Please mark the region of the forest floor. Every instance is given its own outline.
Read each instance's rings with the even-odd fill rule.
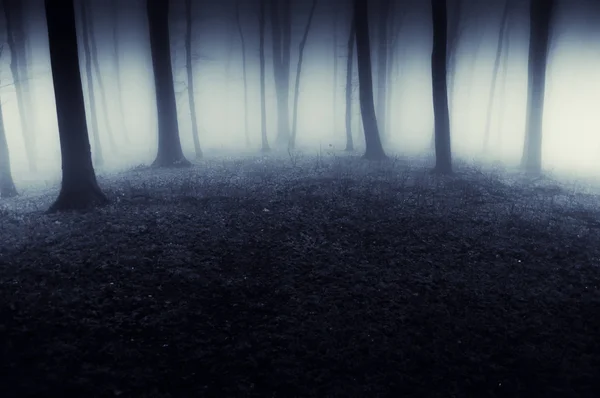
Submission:
[[[57,187],[24,191],[21,198],[0,201],[0,395],[4,397],[464,397],[600,397],[600,196],[548,178],[534,180],[506,171],[459,165],[453,177],[431,175],[425,161],[395,159],[379,164],[348,156],[286,157],[207,160],[187,169],[157,170],[142,167],[98,178],[113,204],[86,213],[42,214],[57,194]]]

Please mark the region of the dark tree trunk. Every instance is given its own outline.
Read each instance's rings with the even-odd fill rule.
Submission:
[[[97,109],[95,99],[94,83],[92,69],[92,59],[90,45],[90,40],[88,18],[85,8],[85,2],[82,2],[81,17],[81,22],[83,37],[84,55],[84,59],[88,93],[88,98],[91,121],[91,127],[94,144],[93,146],[94,160],[95,165],[100,167],[104,165],[104,159],[99,129],[97,114]]]
[[[25,43],[24,31],[22,28],[22,5],[20,1],[6,0],[2,0],[4,9],[7,35],[7,42],[11,55],[10,68],[15,87],[18,110],[25,150],[28,162],[29,170],[33,172],[37,171],[35,138],[30,125],[30,120],[27,114],[28,110],[26,106],[27,95],[24,89],[27,84],[24,78],[21,74],[26,66],[24,56]],[[23,43],[23,45],[18,44]]]
[[[201,159],[203,155],[199,139],[199,132],[197,120],[195,97],[195,89],[193,68],[192,55],[192,29],[193,25],[192,10],[192,0],[185,0],[186,14],[186,25],[185,40],[186,62],[187,86],[188,100],[190,111],[192,134],[196,159]]]
[[[147,0],[147,12],[154,79],[155,84],[158,124],[158,149],[156,158],[152,165],[159,167],[189,166],[190,162],[185,157],[182,150],[179,133],[175,93],[174,89],[169,36],[169,0]]]
[[[502,57],[503,42],[505,34],[508,19],[509,3],[510,0],[506,0],[500,24],[499,34],[494,65],[492,74],[492,78],[490,92],[487,107],[486,122],[484,132],[484,137],[483,150],[485,153],[489,152],[490,133],[493,108],[493,104],[495,96],[496,86],[498,74]]]
[[[364,129],[365,143],[366,147],[365,151],[364,158],[371,160],[382,160],[386,158],[382,145],[379,133],[374,104],[372,76],[371,55],[369,34],[368,11],[368,4],[367,0],[354,0],[354,17],[356,37],[360,98],[360,103],[361,113]]]
[[[345,150],[350,152],[354,150],[354,146],[352,132],[352,93],[353,89],[352,85],[353,77],[354,52],[355,42],[355,27],[354,16],[351,23],[347,46],[346,78],[345,109],[346,146]]]
[[[7,141],[2,111],[2,105],[0,100],[0,198],[7,198],[17,196],[17,191],[12,176],[10,160],[10,154]]]
[[[300,80],[302,67],[303,55],[315,10],[317,5],[317,0],[313,0],[303,37],[299,45],[299,55],[295,83],[292,126],[291,136],[289,142],[289,146],[291,149],[295,148],[296,143],[297,125],[298,104],[300,87]]]
[[[98,58],[98,53],[95,35],[93,16],[90,7],[91,7],[90,0],[85,0],[81,2],[82,12],[86,15],[87,19],[92,63],[95,70],[99,88],[101,105],[104,116],[104,122],[109,143],[114,156],[118,151],[118,147],[115,141],[113,131],[111,125],[109,112],[108,111],[106,93],[104,86]]]
[[[378,31],[378,71],[377,76],[378,80],[377,97],[377,113],[376,111],[380,134],[383,139],[387,139],[387,132],[385,131],[386,119],[386,106],[388,79],[387,67],[388,61],[388,24],[391,7],[391,0],[379,0]]]
[[[282,0],[282,7],[280,7],[279,0],[270,0],[270,9],[272,33],[273,55],[273,65],[277,103],[277,125],[278,129],[276,139],[276,144],[280,146],[289,144],[290,134],[289,111],[289,88],[290,66],[291,38],[291,17],[290,0]]]
[[[259,11],[259,52],[260,74],[260,84],[261,106],[261,149],[264,153],[270,151],[267,134],[266,122],[266,103],[265,70],[265,16],[266,0],[260,0]]]
[[[249,129],[248,118],[248,96],[247,77],[246,54],[246,46],[245,39],[240,18],[240,0],[236,0],[236,22],[241,43],[242,51],[242,68],[243,74],[244,96],[244,123],[245,141],[246,147],[250,147]]]
[[[117,105],[119,113],[119,117],[122,130],[122,134],[125,141],[128,145],[130,143],[129,136],[127,129],[124,107],[122,96],[121,68],[119,34],[119,27],[118,16],[119,16],[117,0],[110,0],[110,5],[112,21],[112,35],[114,54],[113,61],[115,70],[116,94]]]
[[[432,0],[433,44],[431,63],[432,73],[432,77],[435,136],[435,151],[436,159],[435,172],[447,174],[452,172],[451,148],[450,133],[450,123],[448,103],[447,74],[447,7],[446,0]]]
[[[530,37],[528,63],[528,87],[525,142],[522,160],[522,168],[530,174],[540,174],[542,166],[542,132],[546,74],[551,25],[555,3],[555,0],[531,0],[530,11]]]
[[[92,162],[79,64],[75,15],[73,0],[45,0],[45,7],[49,42],[50,58],[57,113],[62,163],[62,181],[60,193],[53,205],[49,208],[48,212],[83,209],[108,203],[108,199],[102,192],[98,186]]]

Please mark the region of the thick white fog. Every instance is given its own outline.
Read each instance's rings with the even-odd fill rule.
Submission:
[[[490,153],[484,153],[483,145],[488,103],[502,11],[502,1],[477,17],[467,18],[457,49],[457,65],[451,97],[453,153],[463,157],[516,162],[521,158],[525,124],[528,23],[526,8],[521,6],[510,15],[504,51],[508,50],[507,61],[502,60],[497,81],[490,132]],[[599,30],[593,27],[598,15],[585,8],[563,6],[555,23],[548,69],[543,135],[543,167],[590,174],[600,174],[600,74]],[[100,104],[98,81],[94,81],[99,124],[104,155],[108,168],[151,162],[156,150],[156,115],[144,2],[135,0],[121,10],[118,21],[125,124],[120,121],[115,94],[117,89],[109,27],[114,22],[103,9],[102,1],[94,2],[93,12],[102,78],[107,94],[110,125],[119,148],[117,153],[111,152],[105,119]],[[194,70],[201,145],[206,153],[218,148],[245,150],[244,113],[241,42],[235,23],[232,2],[227,0],[217,8],[200,2],[194,15]],[[333,82],[333,17],[328,2],[321,2],[308,38],[300,86],[298,144],[302,149],[331,144],[342,151],[345,143],[344,109],[346,53],[349,13],[337,13],[338,72],[337,81]],[[388,152],[414,153],[428,151],[433,129],[430,64],[431,36],[428,2],[413,2],[404,9],[392,71],[390,141],[386,143]],[[36,5],[27,33],[33,44],[30,72],[30,87],[34,103],[34,123],[39,167],[47,176],[60,175],[60,151],[42,2],[31,2]],[[9,52],[4,50],[0,59],[2,108],[15,180],[29,178],[11,74]],[[257,24],[256,10],[249,4],[242,11],[241,21],[246,40],[248,88],[249,131],[252,149],[260,147],[260,109]],[[193,147],[186,87],[184,33],[181,3],[173,7],[171,33],[175,86],[178,100],[180,136],[186,154],[192,157]],[[266,45],[268,128],[269,140],[275,141],[276,101],[272,74],[270,29],[267,25]],[[290,108],[292,103],[299,43],[309,5],[299,1],[293,20]],[[359,149],[363,142],[355,103],[353,131]],[[373,73],[377,72],[376,46],[372,45]],[[81,55],[82,78],[85,92],[88,86]],[[337,107],[332,108],[336,89]],[[125,131],[132,141],[126,145]]]

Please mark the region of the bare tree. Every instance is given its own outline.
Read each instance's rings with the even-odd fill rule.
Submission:
[[[371,160],[382,160],[386,158],[382,145],[379,133],[374,104],[371,62],[371,54],[369,38],[368,7],[368,0],[354,0],[354,14],[353,18],[355,25],[358,67],[361,115],[363,122],[366,148],[364,158]]]
[[[507,25],[509,8],[510,6],[510,0],[506,0],[505,3],[499,29],[499,34],[494,65],[492,74],[491,87],[487,107],[486,122],[484,132],[483,152],[488,152],[489,150],[490,132],[493,109],[493,104],[495,96],[496,84],[502,56],[503,42]]]
[[[377,116],[380,135],[385,138],[387,133],[385,130],[386,118],[386,105],[388,81],[388,75],[387,71],[388,61],[388,38],[389,18],[392,4],[392,0],[379,0],[378,25],[378,67],[377,76],[378,80],[377,95]]]
[[[10,159],[10,153],[7,140],[2,110],[2,103],[0,97],[0,198],[7,198],[17,196],[17,192],[12,175]],[[2,55],[4,47],[0,44],[0,59]]]
[[[435,129],[434,133],[435,141],[435,151],[436,159],[435,172],[447,174],[452,172],[451,146],[450,139],[450,123],[448,101],[447,74],[447,5],[446,0],[431,0],[433,29],[433,45],[431,61],[433,95],[434,121]]]
[[[266,0],[259,0],[259,16],[258,20],[259,24],[259,52],[260,74],[260,84],[261,106],[261,148],[264,153],[270,151],[267,134],[266,123],[266,105],[265,72],[265,18]]]
[[[352,83],[353,79],[354,50],[355,44],[355,24],[354,17],[353,15],[351,22],[350,30],[348,39],[347,48],[346,77],[346,85],[345,100],[346,104],[345,115],[346,139],[346,151],[354,151],[354,146],[352,132],[352,95],[353,87]]]
[[[84,100],[80,74],[75,16],[73,0],[45,0],[45,6],[52,75],[57,113],[62,161],[62,181],[60,193],[48,212],[53,212],[67,210],[82,209],[95,205],[108,204],[108,200],[98,185],[92,163],[87,126]]]
[[[174,89],[169,36],[169,0],[147,0],[147,11],[153,72],[155,85],[158,122],[158,149],[156,158],[152,165],[160,167],[189,166],[190,162],[185,157],[182,150],[179,133],[175,93]]]
[[[289,147],[293,149],[296,143],[297,123],[298,105],[300,86],[300,80],[302,68],[303,55],[314,14],[317,4],[317,0],[313,0],[309,15],[303,36],[299,46],[299,56],[297,66],[294,97],[293,108],[293,115],[291,136],[289,143]]]
[[[104,166],[104,157],[100,137],[95,98],[94,82],[92,70],[92,59],[90,45],[90,39],[88,17],[85,7],[85,2],[81,2],[81,24],[83,36],[84,56],[85,69],[88,93],[88,102],[90,113],[92,134],[94,145],[93,144],[94,163],[98,166]]]
[[[235,9],[236,24],[240,38],[242,50],[242,66],[243,78],[244,100],[244,124],[245,140],[246,148],[250,146],[249,130],[248,119],[248,98],[247,75],[246,50],[246,44],[241,22],[240,17],[240,0],[236,0]]]
[[[546,73],[551,27],[555,4],[555,0],[531,0],[530,9],[530,35],[528,65],[528,84],[527,107],[525,142],[523,150],[522,163],[523,169],[529,173],[540,174],[542,165],[542,131]]]
[[[193,0],[185,0],[185,16],[186,20],[185,29],[185,44],[186,62],[187,84],[188,103],[189,103],[191,121],[192,135],[194,146],[196,159],[201,159],[203,155],[199,139],[199,132],[197,120],[197,115],[195,99],[195,92],[194,75],[192,57],[192,33],[193,27],[192,6]]]

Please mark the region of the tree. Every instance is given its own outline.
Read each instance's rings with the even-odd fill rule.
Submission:
[[[99,187],[96,178],[92,162],[79,64],[75,15],[73,0],[45,0],[45,6],[48,34],[51,69],[54,89],[60,140],[62,167],[62,180],[60,193],[48,212],[83,209],[96,205],[107,204],[108,200]]]
[[[266,104],[265,71],[265,17],[266,0],[259,0],[259,16],[258,20],[259,24],[259,52],[260,74],[260,84],[261,106],[261,148],[264,153],[270,151],[267,134],[266,123]]]
[[[10,158],[10,152],[8,146],[2,110],[1,97],[0,100],[0,198],[7,198],[17,196],[17,191],[12,176]],[[4,47],[0,44],[0,59],[3,52]]]
[[[353,71],[355,39],[355,24],[354,17],[352,17],[347,47],[346,79],[345,107],[346,105],[345,114],[346,140],[346,151],[354,151],[354,146],[352,134],[352,95],[353,87],[352,83],[353,77]]]
[[[192,56],[192,29],[193,25],[192,10],[192,0],[185,0],[186,25],[185,36],[186,67],[187,79],[187,90],[191,121],[192,133],[196,159],[200,159],[204,156],[200,145],[197,118],[195,98],[195,89]]]
[[[30,124],[30,120],[27,114],[27,109],[31,109],[31,102],[28,97],[27,83],[24,83],[27,74],[25,54],[25,35],[22,23],[23,6],[21,1],[7,0],[2,0],[2,4],[4,9],[7,37],[7,42],[11,56],[10,67],[11,72],[15,86],[18,111],[24,143],[25,150],[27,157],[29,169],[33,172],[37,171],[35,138]]]
[[[85,2],[81,2],[81,23],[83,36],[84,58],[89,106],[91,119],[91,127],[94,144],[94,163],[98,166],[104,165],[104,159],[98,123],[94,84],[92,69],[92,58],[90,46],[90,41],[88,17],[86,10]]]
[[[302,67],[303,55],[314,14],[317,4],[317,0],[313,0],[309,15],[303,36],[301,41],[299,45],[299,56],[297,66],[293,107],[293,113],[292,128],[291,135],[289,143],[289,147],[293,149],[295,146],[296,141],[297,123],[298,105],[300,86],[300,80]]]
[[[337,10],[335,7],[337,3],[333,1],[333,22],[332,26],[333,32],[333,74],[332,78],[333,84],[333,88],[332,92],[333,98],[332,107],[333,105],[332,122],[332,126],[334,131],[336,131],[337,104],[338,85],[338,20],[339,18]]]
[[[169,36],[169,0],[147,0],[147,15],[149,30],[151,53],[155,86],[158,122],[158,146],[157,155],[153,165],[158,167],[189,166],[190,162],[185,157],[182,150],[179,133],[175,93],[174,89]]]
[[[236,0],[235,9],[236,22],[241,43],[242,51],[242,63],[244,98],[244,123],[245,139],[246,147],[250,146],[249,130],[248,119],[248,98],[247,75],[246,50],[245,36],[243,32],[242,25],[240,19],[240,0]]]
[[[542,163],[542,131],[546,73],[552,19],[556,0],[531,0],[530,9],[530,36],[528,62],[528,83],[527,106],[525,140],[522,159],[522,168],[530,174],[540,174]]]
[[[116,97],[123,137],[126,143],[130,143],[126,123],[122,94],[121,69],[119,35],[119,10],[117,0],[110,0],[110,7],[112,23],[112,38],[114,53],[113,62],[115,71],[114,75],[117,88],[116,89]]]
[[[508,13],[510,4],[510,0],[506,0],[500,24],[499,34],[494,65],[492,74],[492,78],[490,92],[487,107],[486,122],[484,132],[484,139],[483,148],[484,152],[488,152],[489,150],[490,133],[491,123],[496,86],[498,74],[502,57],[503,42],[508,20]]]
[[[289,108],[289,89],[290,69],[291,47],[291,9],[290,0],[270,0],[270,8],[272,35],[273,57],[273,65],[277,102],[277,121],[278,130],[276,142],[279,146],[284,145],[288,145],[290,137]]]
[[[436,160],[435,171],[439,173],[450,174],[452,170],[450,132],[450,123],[448,101],[447,76],[447,7],[446,0],[431,0],[433,29],[433,46],[431,59],[432,79],[433,94],[435,151]]]
[[[386,137],[385,125],[386,123],[386,106],[388,79],[387,67],[388,61],[388,32],[389,18],[392,2],[391,0],[379,0],[378,43],[378,71],[377,76],[378,80],[377,95],[377,110],[376,114],[379,122],[379,129],[381,137]]]
[[[374,105],[370,46],[368,16],[368,4],[367,0],[354,0],[354,14],[353,19],[355,24],[357,55],[359,80],[360,104],[362,118],[363,122],[366,148],[364,158],[371,160],[382,160],[386,158],[381,141],[378,128]]]

